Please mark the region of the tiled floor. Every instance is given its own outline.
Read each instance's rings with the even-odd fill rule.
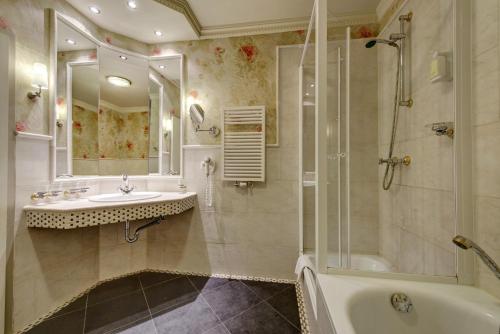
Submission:
[[[294,285],[288,284],[203,277],[151,272],[145,272],[102,284],[29,331],[30,334],[87,333],[166,334],[218,334],[257,333],[262,334],[271,333],[275,334],[300,333],[300,326],[296,295]]]

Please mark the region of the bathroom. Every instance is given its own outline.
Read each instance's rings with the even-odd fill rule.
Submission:
[[[3,333],[336,333],[499,333],[500,327],[500,243],[500,111],[500,0],[443,0],[253,0],[0,0],[0,190],[0,327]]]

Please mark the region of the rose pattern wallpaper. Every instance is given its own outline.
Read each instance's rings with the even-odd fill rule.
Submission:
[[[106,107],[101,106],[99,110],[98,121],[98,125],[99,159],[148,159],[149,137],[149,111],[139,112],[119,112]]]

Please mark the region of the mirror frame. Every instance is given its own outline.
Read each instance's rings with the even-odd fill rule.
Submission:
[[[141,58],[151,61],[167,59],[179,59],[181,71],[180,82],[180,149],[179,155],[180,163],[180,168],[179,175],[164,175],[159,173],[139,175],[131,175],[130,179],[145,179],[158,178],[175,180],[184,178],[184,137],[185,99],[186,93],[185,78],[186,74],[185,67],[184,55],[179,53],[173,53],[162,56],[148,56],[125,49],[110,45],[98,39],[77,20],[71,17],[65,15],[53,9],[50,9],[50,47],[49,88],[49,130],[52,137],[50,147],[50,182],[69,182],[89,180],[121,180],[121,175],[103,176],[76,176],[68,178],[58,178],[56,174],[57,146],[57,128],[56,124],[57,118],[56,112],[57,90],[57,40],[58,20],[60,20],[83,35],[96,44],[96,48],[107,48],[124,54]],[[82,64],[85,62],[73,62],[71,66]],[[69,125],[65,135],[70,134]],[[162,129],[162,122],[159,122],[160,129]],[[162,138],[160,137],[160,142],[163,142]]]

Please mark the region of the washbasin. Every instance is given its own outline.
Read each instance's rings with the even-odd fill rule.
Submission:
[[[145,200],[160,197],[162,193],[154,192],[134,192],[127,194],[117,193],[105,194],[97,195],[88,197],[88,200],[94,202],[125,202]]]

